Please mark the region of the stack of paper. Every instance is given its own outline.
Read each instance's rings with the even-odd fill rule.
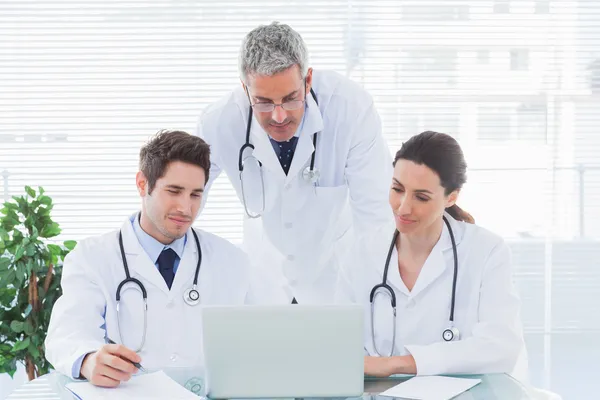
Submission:
[[[380,394],[382,396],[419,400],[448,400],[466,391],[482,381],[479,379],[473,379],[457,378],[438,376],[423,376],[421,377],[415,377],[395,386]]]
[[[175,382],[162,371],[152,373],[133,376],[128,382],[122,382],[117,388],[103,388],[95,386],[87,382],[68,383],[65,387],[72,392],[76,397],[82,400],[93,400],[100,399],[104,400],[121,399],[134,399],[139,400],[144,399],[149,400],[153,399],[194,400],[200,399],[195,395]]]

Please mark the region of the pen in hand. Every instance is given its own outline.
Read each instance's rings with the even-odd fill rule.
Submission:
[[[132,360],[126,359],[126,361],[128,361],[134,365],[138,370],[143,372],[147,372],[141,365],[140,363],[134,362]],[[118,344],[112,340],[113,339],[107,338],[108,342],[111,344]]]

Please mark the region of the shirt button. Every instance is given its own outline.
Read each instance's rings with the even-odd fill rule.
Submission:
[[[170,356],[170,360],[173,362],[177,362],[176,361],[178,357],[176,353],[174,353]]]
[[[290,190],[291,188],[291,183],[290,185],[289,183],[285,185],[285,190]]]
[[[291,229],[293,226],[293,224],[289,222],[288,222],[284,224],[284,227],[287,229]]]
[[[294,261],[295,257],[292,255],[288,255],[287,258],[288,261]]]
[[[415,301],[413,299],[409,299],[411,300],[408,300],[406,307],[409,308],[414,308],[415,304]]]
[[[173,301],[169,301],[166,305],[167,308],[170,309],[174,308],[175,305]]]

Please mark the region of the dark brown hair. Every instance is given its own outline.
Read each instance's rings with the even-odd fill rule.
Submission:
[[[198,166],[204,170],[206,178],[205,184],[208,182],[210,166],[210,149],[208,144],[201,138],[182,131],[161,130],[146,144],[140,150],[139,168],[148,181],[148,193],[150,194],[154,188],[157,180],[163,177],[168,166],[171,162],[178,161],[191,164]]]
[[[466,173],[467,165],[461,148],[457,141],[449,135],[432,131],[426,131],[410,138],[407,142],[403,143],[402,147],[396,154],[393,165],[400,159],[411,161],[417,164],[426,166],[432,170],[439,176],[442,187],[445,189],[445,195],[448,195],[454,191],[462,188],[466,180]],[[455,219],[471,223],[475,223],[473,217],[455,204],[445,210]]]

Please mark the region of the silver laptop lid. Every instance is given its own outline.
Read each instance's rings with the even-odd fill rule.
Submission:
[[[363,344],[364,308],[359,305],[283,305],[279,306],[208,306],[203,309],[203,340],[208,396],[212,398],[316,397],[350,397],[363,395],[364,357]]]

